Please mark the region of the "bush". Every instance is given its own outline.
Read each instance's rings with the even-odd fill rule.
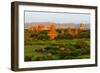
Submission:
[[[41,61],[46,59],[44,55],[36,55],[38,56],[33,56],[32,59],[34,61]]]
[[[90,38],[90,30],[84,30],[86,31],[82,31],[75,37],[78,38]]]
[[[25,61],[32,61],[32,57],[28,56],[25,56]]]
[[[31,45],[32,39],[29,37],[28,36],[24,37],[25,46],[26,45]]]
[[[87,48],[85,47],[89,48],[89,45],[83,40],[85,39],[77,39],[76,42],[75,47],[78,48]]]
[[[44,49],[48,51],[49,50],[50,51],[51,50],[56,51],[58,48],[55,46],[49,46],[45,48]]]
[[[34,51],[39,52],[44,52],[46,50],[43,48],[35,48]]]

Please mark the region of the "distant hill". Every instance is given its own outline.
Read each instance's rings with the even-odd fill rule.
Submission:
[[[38,22],[34,23],[26,23],[24,24],[24,28],[27,29],[33,26],[38,25],[42,25],[46,26],[44,25],[49,26],[52,24],[56,24],[56,28],[58,29],[62,27],[65,28],[69,27],[68,26],[68,25],[72,25],[74,28],[78,28],[79,26],[79,24],[69,23],[60,23],[48,22]],[[88,30],[89,28],[90,30],[90,24],[85,24]]]

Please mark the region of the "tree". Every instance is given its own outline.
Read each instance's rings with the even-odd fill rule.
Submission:
[[[64,35],[64,25],[62,23],[61,28],[61,34]]]
[[[78,29],[78,33],[79,32],[86,30],[86,25],[82,23],[81,22]]]
[[[50,39],[55,39],[57,37],[58,33],[56,31],[56,27],[54,23],[50,26],[50,31],[48,33],[48,37],[49,35]]]
[[[72,36],[74,36],[74,32],[72,26],[73,25],[69,25],[67,29],[67,33],[71,35]]]
[[[75,35],[78,35],[79,31],[78,33],[78,29],[75,29]]]

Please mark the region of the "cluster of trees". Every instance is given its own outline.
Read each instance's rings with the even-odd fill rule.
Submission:
[[[63,24],[60,30],[59,35],[56,29],[56,27],[53,23],[50,28],[50,31],[48,33],[49,37],[51,38],[49,39],[54,39],[58,36],[59,38],[60,35],[65,36],[67,35],[65,34],[69,34],[66,36],[70,35],[70,37],[76,37],[77,36],[82,32],[86,30],[86,26],[84,24],[80,24],[79,28],[75,29],[76,28],[73,28],[70,24],[67,29],[64,29]]]
[[[57,29],[55,24],[53,24],[51,25],[49,30],[39,31],[40,32],[34,31],[30,31],[26,29],[25,29],[24,33],[25,32],[24,36],[25,34],[25,44],[27,44],[33,40],[52,40],[63,39],[67,39],[80,38],[90,38],[90,30],[87,30],[84,24],[80,24],[79,28],[75,29],[76,28],[73,28],[70,24],[65,30],[63,26],[59,29]]]

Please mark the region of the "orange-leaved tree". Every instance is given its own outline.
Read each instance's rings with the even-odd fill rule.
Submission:
[[[58,34],[56,30],[56,24],[54,23],[52,23],[50,27],[50,29],[48,33],[48,35],[50,38],[51,39],[55,39],[56,38]]]
[[[80,32],[85,30],[86,29],[86,25],[82,23],[80,23],[78,30]]]

